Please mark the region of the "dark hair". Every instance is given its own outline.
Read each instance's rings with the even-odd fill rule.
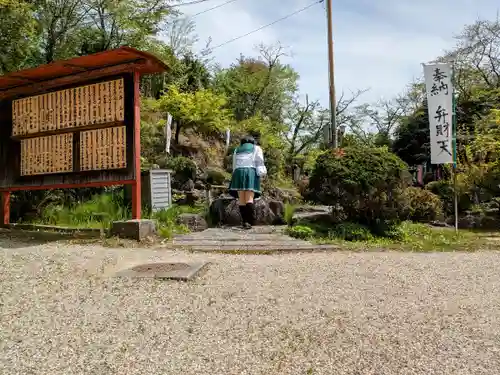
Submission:
[[[260,139],[261,135],[259,131],[251,131],[249,134],[250,136],[254,138],[255,142],[256,145],[260,145]]]
[[[255,145],[255,139],[253,137],[249,136],[246,136],[241,139],[241,143],[239,144],[243,145],[247,143],[249,143]]]

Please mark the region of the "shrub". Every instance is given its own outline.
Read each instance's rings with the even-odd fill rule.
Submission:
[[[313,229],[307,226],[301,226],[300,225],[296,226],[287,228],[286,232],[289,236],[300,239],[308,239],[314,236],[315,233]]]
[[[406,179],[408,174],[406,164],[400,159],[385,148],[347,148],[340,151],[332,151],[319,156],[310,180],[308,198],[322,204],[338,207],[345,216],[347,221],[363,224],[370,227],[380,222],[398,222],[404,208],[401,204],[402,189],[409,183]]]
[[[190,179],[194,180],[196,176],[197,167],[195,162],[191,159],[183,156],[178,156],[172,158],[168,160],[167,165],[168,168],[173,170],[175,174],[176,180],[185,182]]]
[[[346,222],[341,224],[336,225],[333,230],[329,232],[329,237],[333,237],[342,239],[348,241],[364,241],[369,240],[373,238],[369,228],[363,225],[355,223]]]
[[[406,219],[419,222],[430,222],[442,218],[443,212],[443,204],[440,197],[430,191],[416,187],[408,187],[404,192],[402,197],[404,200],[407,208],[405,214]]]
[[[212,185],[224,185],[226,181],[230,180],[230,174],[223,170],[219,168],[215,167],[208,167],[205,172],[204,176],[204,180],[208,183]]]
[[[379,231],[378,236],[381,237],[389,239],[395,241],[401,242],[407,239],[408,235],[404,226],[400,225],[391,225],[387,226],[383,226],[379,228],[382,229]]]

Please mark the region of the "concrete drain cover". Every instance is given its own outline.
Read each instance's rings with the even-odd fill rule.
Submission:
[[[183,271],[192,267],[188,264],[184,263],[152,263],[150,264],[146,264],[133,267],[131,270],[140,273],[160,273],[176,271]]]
[[[163,263],[151,263],[138,265],[125,270],[119,271],[115,276],[122,277],[155,278],[178,280],[187,281],[191,280],[200,273],[204,267],[209,264],[206,262],[189,263],[177,262],[166,263],[162,262]]]

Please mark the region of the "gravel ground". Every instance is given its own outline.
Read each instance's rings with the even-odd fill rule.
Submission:
[[[451,253],[429,254],[389,253],[335,253],[246,256],[236,255],[191,254],[147,249],[112,249],[95,246],[74,246],[62,244],[26,245],[0,239],[0,374],[100,374],[180,375],[201,374],[327,374],[389,375],[394,374],[500,374],[500,253]],[[153,260],[209,260],[213,262],[207,273],[194,282],[182,283],[172,281],[119,279],[112,276],[114,271],[139,262]]]

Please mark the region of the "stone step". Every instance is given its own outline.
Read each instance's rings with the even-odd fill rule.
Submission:
[[[283,233],[287,226],[255,226],[248,230],[242,229],[238,227],[233,227],[211,228],[207,229],[204,231],[198,233],[206,233],[217,234],[226,233],[259,234],[278,234]]]
[[[173,241],[172,244],[182,246],[215,246],[213,247],[222,246],[226,246],[241,247],[250,246],[254,247],[258,246],[262,247],[285,246],[301,246],[310,245],[310,243],[303,241],[305,242],[289,241],[291,240],[283,241],[265,240],[257,241],[253,240],[249,241],[219,241],[215,240],[195,241],[187,241],[182,240],[178,241]]]
[[[231,244],[225,244],[220,246],[204,245],[199,244],[192,246],[180,246],[172,243],[169,247],[179,250],[185,250],[194,252],[233,253],[263,253],[286,252],[286,253],[297,252],[336,251],[340,250],[339,246],[331,245],[318,245],[310,244],[306,245],[288,244],[277,244],[266,246],[257,245],[255,246],[250,245],[244,246],[235,246]]]
[[[294,240],[289,237],[280,235],[278,236],[271,236],[267,235],[263,236],[252,235],[248,236],[206,236],[189,235],[185,236],[179,237],[174,237],[173,242],[182,241],[241,241],[287,241]]]

